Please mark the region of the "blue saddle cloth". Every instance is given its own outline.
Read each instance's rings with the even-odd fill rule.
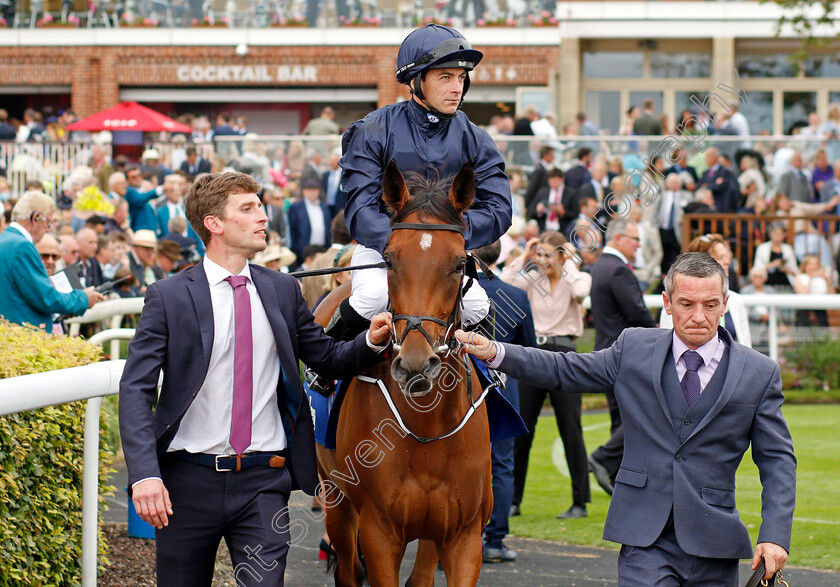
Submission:
[[[340,410],[350,380],[337,382],[337,391],[328,398],[310,390],[309,386],[304,381],[304,388],[309,399],[314,425],[315,441],[329,449],[336,449],[336,434]],[[497,441],[527,433],[527,427],[517,411],[494,385],[485,398],[487,409],[491,442]],[[480,385],[482,390],[490,384],[488,369],[484,363],[471,357],[479,375]],[[475,391],[474,394],[477,398],[480,392]]]

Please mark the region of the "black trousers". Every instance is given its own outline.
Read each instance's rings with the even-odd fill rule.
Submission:
[[[661,264],[662,275],[666,274],[676,258],[681,253],[681,247],[676,237],[674,229],[659,229],[663,253]]]
[[[159,587],[211,587],[217,550],[222,538],[226,541],[234,568],[234,582],[238,585],[283,586],[290,537],[287,501],[291,490],[291,477],[286,468],[255,467],[238,472],[217,472],[212,468],[184,461],[167,454],[161,461],[162,480],[169,492],[173,510],[168,526],[156,531],[156,553],[157,583]]]
[[[614,482],[623,458],[624,439],[623,424],[622,426],[621,416],[615,396],[612,392],[607,392],[606,396],[608,403],[611,420],[611,435],[607,442],[592,453],[592,457],[604,465],[608,471],[611,479]]]
[[[581,404],[582,394],[562,392],[555,389],[541,388],[519,381],[520,414],[529,430],[528,434],[516,437],[514,451],[514,488],[513,503],[517,505],[521,504],[525,487],[530,451],[533,441],[538,417],[547,394],[554,409],[558,430],[564,446],[565,455],[571,479],[573,504],[582,506],[591,501],[588,470],[587,455],[583,437],[581,421]],[[539,348],[559,352],[575,352],[575,347],[564,347],[546,344]]]

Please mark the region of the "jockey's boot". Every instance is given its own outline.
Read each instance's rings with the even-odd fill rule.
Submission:
[[[349,298],[345,298],[339,305],[325,328],[325,334],[337,340],[346,341],[354,339],[359,333],[363,332],[369,328],[370,321],[359,315],[352,307],[349,302]],[[308,366],[304,372],[304,378],[312,390],[326,397],[330,396],[335,390],[335,381],[318,374]]]

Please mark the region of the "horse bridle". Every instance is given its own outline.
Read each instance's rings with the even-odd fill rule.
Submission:
[[[422,315],[392,314],[392,344],[394,352],[399,352],[406,337],[411,331],[416,330],[422,334],[437,355],[447,355],[458,346],[454,333],[461,320],[461,303],[463,296],[472,284],[472,278],[463,288],[459,285],[454,307],[446,321],[434,316]],[[465,231],[463,226],[451,224],[402,223],[395,223],[391,229],[401,229],[431,231],[437,230],[455,232],[463,235]],[[424,321],[432,322],[445,327],[445,331],[441,345],[437,346],[423,326]],[[396,331],[396,323],[401,320],[406,322],[406,327],[402,334],[402,338],[398,338]]]

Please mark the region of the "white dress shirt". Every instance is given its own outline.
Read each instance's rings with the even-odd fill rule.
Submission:
[[[214,336],[210,361],[206,377],[196,397],[187,410],[168,451],[185,450],[192,453],[234,454],[229,441],[232,411],[235,324],[234,319],[234,291],[225,278],[233,274],[205,256],[204,269],[209,283],[214,325]],[[277,387],[281,371],[275,340],[265,310],[251,278],[247,263],[239,274],[249,278],[246,285],[251,301],[253,352],[253,394],[251,443],[247,451],[278,451],[286,448],[286,437],[277,403]]]
[[[28,242],[34,245],[34,240],[30,233],[21,225],[19,223],[12,221],[8,226],[8,228],[13,228],[20,232],[25,238]]]
[[[318,245],[324,245],[327,243],[324,225],[324,214],[319,202],[313,203],[305,198],[303,200],[305,205],[310,224],[310,237],[309,244]]]
[[[726,345],[718,336],[714,336],[711,340],[694,350],[700,354],[703,360],[703,364],[697,371],[699,377],[701,394],[713,376],[722,358]],[[681,382],[687,371],[683,355],[690,348],[673,332],[672,354],[675,361],[677,374]]]

